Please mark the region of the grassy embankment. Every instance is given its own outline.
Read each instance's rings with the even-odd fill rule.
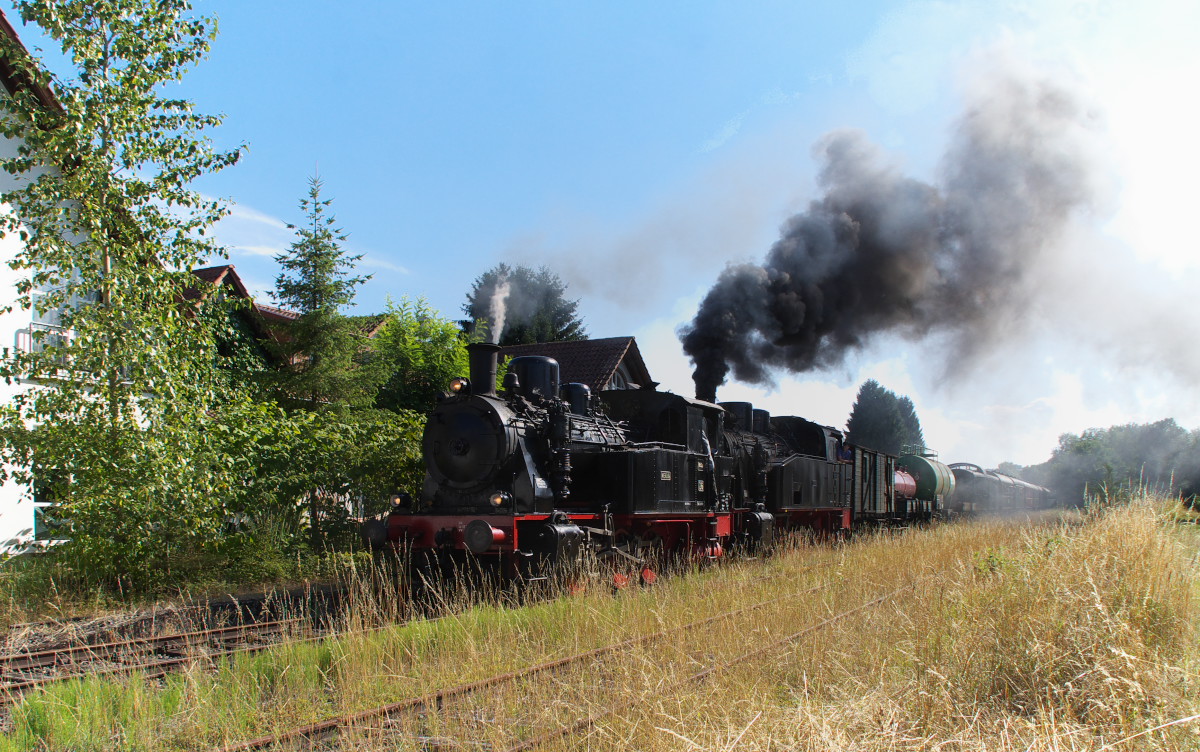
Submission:
[[[23,702],[0,749],[201,749],[400,699],[682,624],[743,605],[766,601],[765,607],[707,629],[630,650],[584,675],[569,673],[495,692],[392,731],[485,741],[500,748],[572,719],[613,710],[588,732],[549,745],[564,749],[968,749],[973,750],[1200,749],[1200,722],[1183,720],[1200,712],[1200,656],[1196,628],[1200,605],[1200,529],[1166,523],[1160,505],[1144,500],[1094,513],[1070,524],[991,521],[866,536],[842,548],[800,547],[769,560],[716,569],[613,597],[603,588],[525,608],[477,607],[437,623],[418,623],[365,634],[356,628],[380,608],[362,597],[341,638],[318,645],[298,645],[169,678],[164,682],[71,682]],[[692,683],[686,677],[915,580],[917,584],[879,607],[867,609],[777,651]],[[345,748],[396,749],[398,737],[364,730]]]

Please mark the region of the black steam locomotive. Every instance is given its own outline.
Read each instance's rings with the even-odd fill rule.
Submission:
[[[516,577],[539,578],[555,565],[576,562],[587,552],[616,562],[620,568],[652,580],[656,563],[671,557],[718,558],[731,551],[766,549],[779,529],[805,529],[836,536],[863,522],[928,518],[944,510],[947,488],[930,482],[922,499],[920,477],[897,467],[898,457],[846,444],[840,431],[793,416],[775,417],[746,403],[717,404],[648,389],[591,392],[585,384],[559,384],[558,362],[546,357],[518,357],[509,361],[501,392],[496,392],[498,345],[471,345],[471,379],[456,379],[427,422],[423,450],[428,472],[419,499],[397,507],[369,535],[375,544],[403,547],[419,560],[449,567],[470,562]],[[947,468],[933,460],[939,474],[954,479]]]

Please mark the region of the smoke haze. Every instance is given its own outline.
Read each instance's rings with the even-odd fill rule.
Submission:
[[[936,332],[946,344],[946,364],[964,365],[1018,327],[1036,298],[1055,249],[1074,215],[1094,203],[1096,178],[1089,146],[1098,125],[1095,113],[1065,86],[1045,76],[1008,70],[982,79],[957,122],[941,162],[938,186],[903,176],[861,132],[845,130],[828,133],[813,149],[822,167],[817,182],[825,195],[788,221],[762,264],[729,265],[702,301],[694,320],[678,332],[693,366],[697,397],[711,400],[730,374],[739,381],[769,385],[773,369],[801,372],[837,366],[876,335],[891,332],[914,340]]]

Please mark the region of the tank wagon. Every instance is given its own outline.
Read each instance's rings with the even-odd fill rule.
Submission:
[[[936,453],[923,447],[906,447],[897,462],[898,466],[912,477],[915,483],[915,492],[909,501],[906,517],[913,519],[930,519],[943,513],[955,492],[955,476],[950,467],[940,462]]]

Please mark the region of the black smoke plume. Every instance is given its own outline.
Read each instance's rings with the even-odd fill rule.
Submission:
[[[1093,181],[1089,148],[1097,117],[1065,87],[1049,79],[1003,74],[986,80],[954,127],[950,145],[942,158],[937,186],[902,176],[859,131],[836,131],[825,136],[813,149],[822,166],[817,180],[825,195],[788,221],[762,264],[729,265],[703,300],[693,321],[679,330],[684,349],[693,362],[697,397],[711,401],[728,376],[749,383],[770,383],[774,369],[800,372],[835,366],[877,334],[890,333],[916,339],[935,332],[948,334],[953,362],[964,364],[1020,319],[1038,292],[1039,270],[1076,211],[1092,203]]]

